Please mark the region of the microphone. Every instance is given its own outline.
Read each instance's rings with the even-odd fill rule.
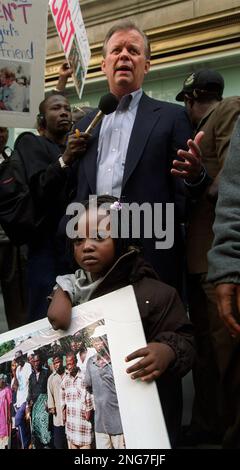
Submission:
[[[99,110],[94,118],[85,131],[85,133],[90,133],[96,126],[101,120],[104,116],[113,113],[116,109],[119,103],[118,98],[117,100],[116,96],[111,93],[109,93],[101,97],[100,101],[98,106]]]

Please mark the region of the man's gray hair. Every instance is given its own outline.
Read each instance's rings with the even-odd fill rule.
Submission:
[[[142,37],[144,42],[145,53],[146,59],[150,60],[151,54],[150,42],[149,42],[148,38],[144,32],[133,22],[129,20],[123,20],[116,23],[114,24],[107,33],[103,43],[102,54],[104,58],[106,55],[106,49],[108,41],[109,41],[113,34],[119,31],[125,31],[134,30],[138,32]]]

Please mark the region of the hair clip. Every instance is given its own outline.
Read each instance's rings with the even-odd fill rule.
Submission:
[[[110,209],[113,210],[118,210],[118,211],[122,209],[122,203],[121,205],[120,201],[116,201],[110,205]]]

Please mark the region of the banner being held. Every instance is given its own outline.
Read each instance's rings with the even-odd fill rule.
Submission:
[[[69,63],[73,70],[73,77],[78,96],[81,98],[85,79],[90,58],[90,49],[86,32],[78,0],[50,0],[49,4],[52,12],[53,17],[65,55]]]
[[[35,122],[39,104],[42,100],[44,96],[44,77],[47,29],[48,0],[17,0],[13,1],[7,0],[1,0],[0,5],[0,126],[29,128],[33,127]]]

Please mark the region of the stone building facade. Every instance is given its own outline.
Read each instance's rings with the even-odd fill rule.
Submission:
[[[240,0],[80,0],[80,5],[91,49],[91,59],[81,103],[96,106],[99,98],[107,89],[106,80],[101,71],[101,51],[103,39],[107,30],[118,20],[126,17],[135,21],[146,33],[150,39],[152,48],[151,69],[145,80],[144,89],[149,95],[159,99],[174,101],[176,93],[181,87],[184,77],[189,73],[202,67],[214,68],[223,74],[226,83],[225,90],[225,97],[240,93],[239,79],[240,73]],[[46,69],[45,79],[47,91],[56,85],[59,67],[64,58],[53,20],[49,11]],[[79,104],[78,98],[71,81],[68,86],[67,92],[72,103]]]

